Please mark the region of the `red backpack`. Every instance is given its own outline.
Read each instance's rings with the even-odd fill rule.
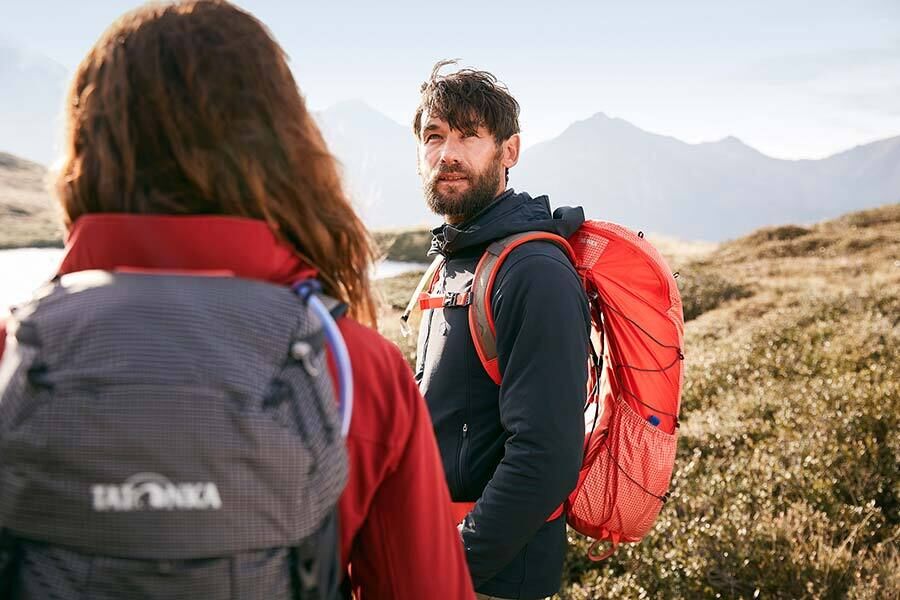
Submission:
[[[542,240],[557,244],[570,258],[581,278],[589,299],[592,322],[590,371],[585,409],[584,458],[577,485],[564,504],[548,520],[555,519],[565,510],[568,524],[577,531],[595,539],[588,552],[590,559],[600,561],[612,555],[620,542],[638,542],[648,533],[666,500],[676,453],[676,433],[683,373],[683,321],[682,306],[676,283],[663,258],[642,235],[610,222],[587,221],[568,240],[547,232],[519,233],[492,243],[477,265],[470,299],[469,324],[476,350],[488,374],[498,386],[501,381],[497,359],[495,327],[491,307],[492,288],[503,261],[513,249],[529,241]],[[449,300],[429,293],[443,258],[438,257],[423,277],[413,298],[423,310],[444,307]],[[608,550],[598,554],[599,543],[610,542]],[[408,318],[413,302],[403,317]]]

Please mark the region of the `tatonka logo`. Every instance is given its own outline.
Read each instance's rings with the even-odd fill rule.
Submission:
[[[222,502],[216,485],[211,482],[185,483],[173,483],[164,476],[153,473],[140,473],[128,478],[123,484],[98,484],[91,487],[93,509],[98,512],[117,511],[176,510],[217,510],[221,508]]]

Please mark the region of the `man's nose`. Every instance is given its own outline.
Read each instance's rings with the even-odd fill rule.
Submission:
[[[458,141],[451,139],[446,139],[441,149],[440,162],[446,164],[451,164],[459,162],[461,156],[460,153],[460,144]]]

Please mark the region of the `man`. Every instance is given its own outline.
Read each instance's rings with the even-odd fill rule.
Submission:
[[[587,300],[577,273],[563,251],[552,243],[534,240],[514,249],[500,268],[490,300],[495,323],[501,384],[497,386],[480,363],[468,326],[468,305],[426,311],[420,332],[416,376],[430,410],[452,499],[456,504],[475,502],[459,525],[478,597],[535,599],[553,595],[559,588],[566,545],[565,517],[549,520],[576,484],[581,463],[589,322]],[[446,257],[432,292],[444,294],[471,290],[475,266],[489,244],[514,233],[546,230],[567,238],[583,223],[581,209],[561,209],[554,219],[546,196],[534,197],[506,188],[510,169],[516,165],[520,151],[518,103],[491,73],[467,69],[441,76],[438,71],[449,63],[440,61],[422,88],[422,98],[414,118],[419,170],[428,207],[446,219],[434,232],[432,252]]]

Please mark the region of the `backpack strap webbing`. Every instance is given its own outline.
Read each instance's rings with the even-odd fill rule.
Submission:
[[[444,261],[444,257],[439,254],[435,258],[430,265],[421,278],[410,299],[405,310],[400,318],[403,325],[407,323],[411,314],[416,307],[424,308],[420,302],[424,296],[430,296],[430,292],[438,276],[439,271]]]
[[[469,311],[469,327],[476,351],[483,366],[490,377],[499,386],[501,382],[496,345],[496,333],[491,304],[492,292],[496,278],[505,259],[513,250],[525,243],[539,240],[554,243],[564,251],[573,264],[577,264],[573,249],[565,238],[549,232],[523,232],[500,239],[490,244],[477,264],[471,292],[471,305]]]

